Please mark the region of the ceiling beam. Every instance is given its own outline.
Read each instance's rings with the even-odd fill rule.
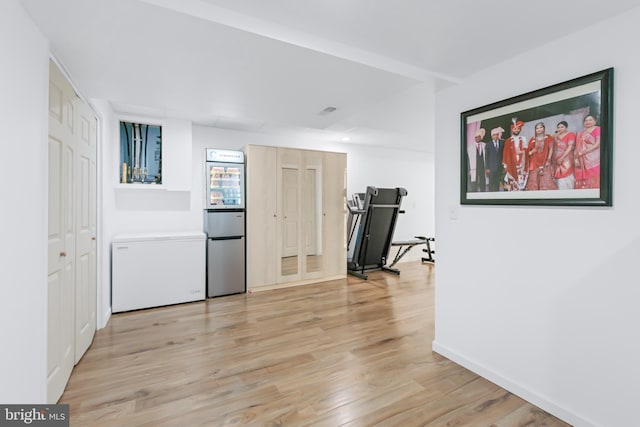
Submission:
[[[171,10],[184,14],[286,43],[375,68],[421,82],[430,81],[434,78],[441,79],[453,83],[458,83],[459,79],[428,70],[369,51],[293,29],[282,25],[213,5],[201,0],[138,0],[145,3]]]

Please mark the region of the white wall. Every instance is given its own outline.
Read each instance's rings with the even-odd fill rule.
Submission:
[[[637,185],[640,146],[637,129],[640,59],[635,53],[640,35],[640,8],[620,17],[589,28],[486,70],[439,94],[436,103],[436,141],[437,165],[436,224],[438,232],[438,278],[436,286],[435,350],[577,426],[630,426],[636,418],[640,379],[638,326],[640,322],[640,291],[635,264],[640,257],[640,202]],[[615,67],[613,208],[459,206],[460,112],[604,69]],[[457,213],[458,219],[450,218],[450,209]]]
[[[104,205],[102,211],[105,224],[105,240],[110,241],[115,234],[172,231],[202,231],[201,216],[198,211],[202,205],[198,197],[194,197],[193,187],[198,184],[192,179],[191,148],[191,123],[185,120],[136,117],[117,114],[111,109],[108,103],[101,100],[93,100],[93,104],[100,113],[103,130],[102,136],[104,149],[102,153]],[[130,120],[147,123],[160,123],[163,127],[163,160],[162,185],[119,184],[120,159],[119,120]],[[176,163],[176,156],[181,158]]]
[[[0,403],[44,403],[46,399],[47,349],[47,224],[48,169],[47,140],[48,116],[48,44],[16,0],[0,1],[0,53],[4,65],[0,69],[0,108],[3,162],[0,172],[2,207],[0,226],[0,258],[2,262],[0,270],[0,332],[1,347],[0,354]]]
[[[386,188],[403,187],[407,190],[407,196],[403,199],[402,208],[405,212],[399,216],[394,235],[394,240],[410,240],[418,235],[435,236],[434,201],[434,157],[432,153],[405,150],[395,150],[372,147],[363,147],[354,145],[347,148],[348,156],[348,197],[357,192],[364,192],[367,186]],[[420,249],[414,249],[402,258],[403,262],[415,259],[420,259],[423,254]],[[393,255],[396,249],[392,249]]]

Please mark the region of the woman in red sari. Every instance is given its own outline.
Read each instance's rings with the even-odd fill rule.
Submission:
[[[577,134],[575,153],[575,175],[577,188],[600,188],[600,127],[596,125],[596,121],[595,117],[591,115],[587,115],[583,120],[584,129]]]
[[[575,188],[574,161],[575,133],[568,131],[568,124],[565,120],[558,123],[556,132],[554,135],[554,148],[555,170],[554,176],[559,190],[571,190]]]
[[[535,125],[535,134],[530,140],[527,147],[527,156],[529,160],[529,172],[526,186],[526,190],[530,191],[541,190],[553,190],[557,189],[557,185],[553,179],[553,174],[551,166],[551,160],[553,153],[553,137],[545,133],[546,129],[543,122],[540,122]]]

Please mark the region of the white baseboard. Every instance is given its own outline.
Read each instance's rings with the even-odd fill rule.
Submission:
[[[432,343],[432,350],[501,387],[549,413],[558,418],[574,426],[587,427],[599,427],[598,425],[566,409],[559,406],[545,397],[467,358],[434,340]]]
[[[111,308],[109,307],[105,310],[104,311],[104,316],[102,317],[102,321],[98,324],[96,325],[96,329],[98,329],[98,330],[103,328],[106,327],[112,313],[111,312]]]

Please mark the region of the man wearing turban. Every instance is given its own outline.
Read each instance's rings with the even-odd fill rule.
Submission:
[[[482,192],[486,191],[486,185],[487,181],[486,177],[485,158],[485,151],[486,143],[482,141],[485,134],[485,129],[481,128],[475,132],[475,143],[469,145],[467,149],[468,159],[468,188],[470,192]]]
[[[504,180],[506,184],[507,190],[512,191],[523,190],[526,184],[527,171],[525,167],[526,163],[526,151],[527,139],[520,134],[524,123],[524,122],[512,118],[511,136],[506,139],[503,154],[503,161],[506,174]]]

